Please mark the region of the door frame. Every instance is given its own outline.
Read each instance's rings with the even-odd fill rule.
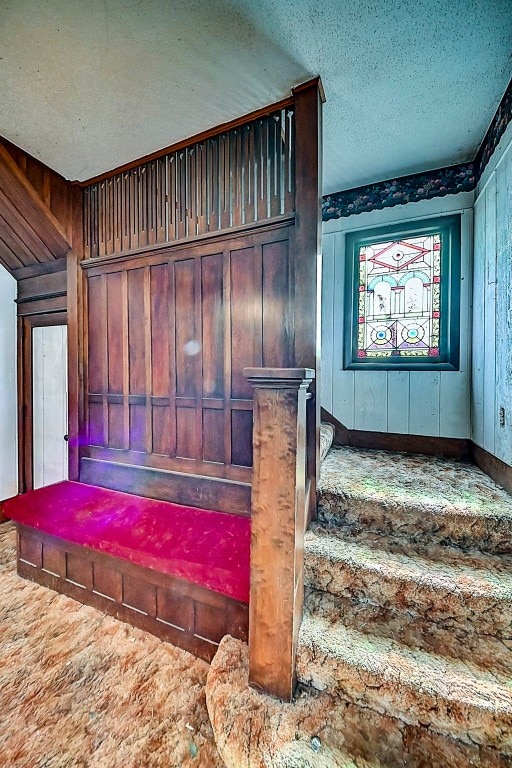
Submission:
[[[33,489],[33,355],[32,332],[33,327],[67,325],[67,312],[62,310],[57,312],[28,315],[18,317],[18,370],[17,374],[18,384],[18,492],[23,493]]]

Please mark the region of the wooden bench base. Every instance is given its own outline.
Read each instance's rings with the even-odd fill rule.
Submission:
[[[219,642],[226,633],[246,641],[248,634],[248,605],[232,598],[183,580],[59,538],[30,527],[17,523],[17,569],[19,575],[84,603],[137,627],[209,661],[213,658]]]

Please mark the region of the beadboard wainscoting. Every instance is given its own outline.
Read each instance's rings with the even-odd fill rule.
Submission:
[[[324,223],[323,236],[322,357],[322,406],[349,429],[454,438],[469,438],[470,432],[471,299],[472,241],[474,192],[465,192],[460,194],[352,216]],[[460,338],[460,366],[458,371],[415,371],[343,370],[344,323],[351,321],[344,305],[345,251],[345,235],[349,232],[457,212],[461,214]]]

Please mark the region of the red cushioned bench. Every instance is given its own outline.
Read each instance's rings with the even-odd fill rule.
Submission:
[[[18,531],[18,574],[105,611],[207,659],[211,659],[221,638],[227,633],[246,640],[248,620],[250,537],[250,520],[244,517],[178,505],[74,482],[66,481],[18,496],[2,503],[3,515],[16,522]]]

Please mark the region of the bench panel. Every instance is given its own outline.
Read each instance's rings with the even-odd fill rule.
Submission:
[[[100,610],[209,661],[213,658],[220,640],[227,633],[246,642],[248,634],[248,606],[229,597],[164,573],[156,572],[125,560],[78,545],[43,532],[17,523],[17,536],[18,544],[17,569],[19,575]]]

